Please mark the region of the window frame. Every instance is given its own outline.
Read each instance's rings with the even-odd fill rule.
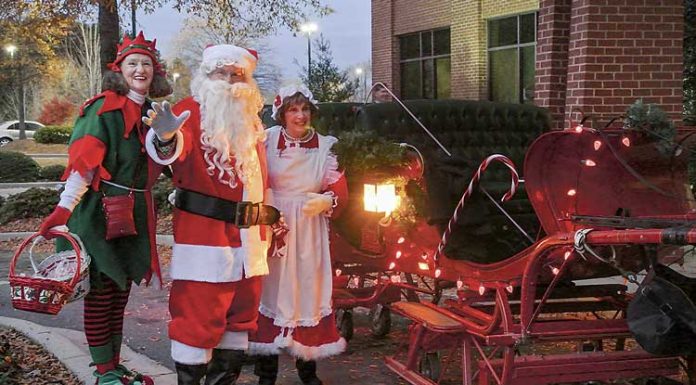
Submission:
[[[487,80],[488,100],[492,102],[493,90],[491,56],[491,52],[515,49],[516,53],[517,63],[515,84],[517,96],[517,103],[522,104],[526,102],[522,86],[523,73],[521,60],[522,54],[522,49],[532,46],[537,47],[539,12],[534,11],[510,15],[499,16],[488,18],[486,24],[486,39]],[[495,47],[490,47],[491,43],[491,34],[490,21],[512,18],[517,18],[516,39],[517,43],[510,45],[506,45]],[[521,39],[521,27],[520,18],[531,14],[534,15],[534,42],[520,43]],[[535,55],[533,62],[536,63],[536,48]]]
[[[404,93],[405,89],[403,80],[401,77],[403,74],[403,64],[408,63],[419,62],[419,69],[420,75],[418,80],[419,96],[415,99],[438,99],[437,78],[436,59],[450,58],[450,77],[451,75],[451,27],[444,27],[438,28],[399,35],[399,56],[401,56],[401,50],[403,39],[409,37],[418,35],[419,53],[419,57],[405,59],[399,58],[400,94],[405,98]],[[435,33],[447,30],[450,38],[449,49],[447,54],[443,54],[435,55]],[[425,66],[427,61],[432,61],[433,70],[430,79],[432,86],[432,98],[424,96],[424,80]],[[430,54],[426,56],[423,51],[423,34],[430,33]]]

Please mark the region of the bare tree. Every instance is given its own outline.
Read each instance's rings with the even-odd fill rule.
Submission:
[[[203,49],[210,44],[232,44],[253,49],[259,52],[258,66],[254,74],[260,89],[266,99],[274,96],[280,82],[281,75],[279,67],[268,58],[274,57],[268,45],[262,39],[256,38],[252,39],[245,34],[232,33],[227,29],[209,25],[207,19],[194,17],[187,20],[179,32],[172,41],[173,51],[177,53],[170,61],[178,59],[193,72],[199,65]]]
[[[78,39],[70,41],[67,48],[69,61],[83,79],[79,84],[83,86],[79,96],[83,99],[99,93],[101,87],[100,44],[99,33],[99,28],[96,24],[88,25],[80,22],[79,27]]]

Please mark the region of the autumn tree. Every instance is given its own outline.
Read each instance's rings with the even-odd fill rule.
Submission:
[[[98,11],[98,21],[101,45],[100,53],[102,69],[115,58],[115,48],[121,37],[119,18],[119,10],[130,10],[133,5],[147,14],[167,4],[182,13],[204,19],[208,25],[232,31],[239,37],[254,38],[268,35],[279,29],[297,30],[300,23],[315,15],[323,16],[331,12],[330,8],[321,4],[321,0],[229,0],[225,1],[215,0],[134,0],[130,1],[106,0],[47,0],[27,2],[23,0],[9,0],[8,9],[0,12],[0,17],[13,13],[30,3],[42,10],[52,9],[61,11],[67,18],[77,19],[88,9],[96,4]]]
[[[0,107],[5,109],[4,114],[10,115],[7,106],[16,106],[18,120],[24,122],[26,105],[31,103],[38,85],[43,85],[54,80],[60,71],[56,49],[67,34],[73,22],[72,14],[77,14],[81,11],[78,5],[57,0],[45,0],[40,2],[13,0],[4,3],[0,13],[0,41],[4,47],[13,46],[12,55],[0,55],[0,76],[5,89],[2,95],[4,100]],[[20,122],[20,138],[25,138],[24,126]]]
[[[348,71],[341,71],[333,61],[333,56],[329,41],[321,34],[318,39],[314,42],[314,49],[317,53],[317,59],[312,60],[310,70],[308,75],[307,67],[302,67],[303,73],[300,77],[312,92],[315,99],[321,102],[341,102],[349,100],[355,93],[359,86],[357,79],[353,79],[348,73]]]

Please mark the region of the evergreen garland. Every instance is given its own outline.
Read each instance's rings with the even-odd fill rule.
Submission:
[[[406,164],[404,148],[392,143],[372,132],[356,130],[343,132],[339,135],[339,141],[332,147],[332,151],[337,155],[339,165],[346,170],[346,174],[347,178],[361,177],[371,172],[383,170],[401,166]]]
[[[641,98],[628,107],[624,121],[624,129],[631,129],[645,133],[649,139],[655,141],[655,146],[659,153],[665,156],[669,156],[673,155],[675,148],[674,140],[676,135],[676,129],[673,122],[669,118],[666,113],[655,104],[645,104]]]

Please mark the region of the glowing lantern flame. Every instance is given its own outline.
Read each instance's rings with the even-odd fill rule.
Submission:
[[[631,143],[630,138],[626,137],[623,137],[621,141],[622,144],[627,147],[630,147]]]
[[[602,142],[598,140],[594,141],[594,150],[597,151],[601,148],[602,144]]]
[[[479,295],[483,295],[485,293],[486,289],[482,284],[480,287],[479,285],[478,291]]]
[[[567,195],[570,196],[575,196],[577,192],[576,191],[575,189],[570,189],[569,191],[568,189]]]
[[[393,270],[396,266],[396,263],[395,262],[391,262],[389,266],[389,270]]]
[[[401,244],[405,242],[405,238],[403,237],[399,237],[397,241],[398,244]]]
[[[396,189],[394,184],[380,184],[376,185],[372,184],[364,184],[364,210],[370,212],[384,212],[387,216],[399,206],[400,197],[396,195]]]
[[[441,276],[441,271],[439,268],[435,270],[435,277],[438,278]]]

